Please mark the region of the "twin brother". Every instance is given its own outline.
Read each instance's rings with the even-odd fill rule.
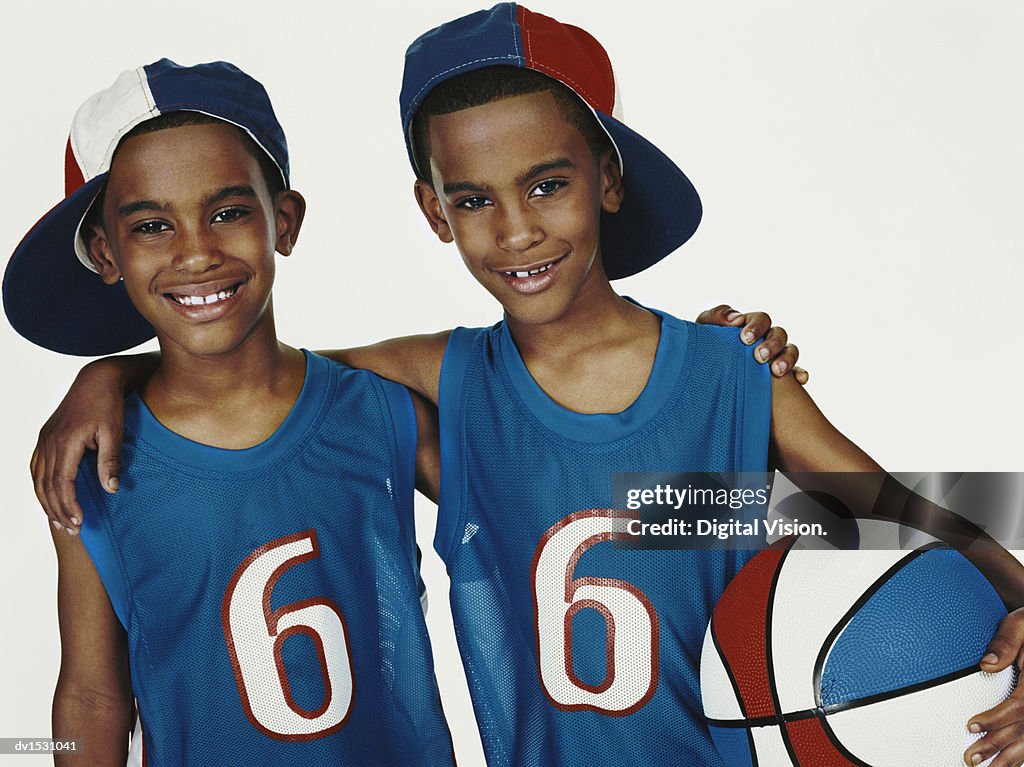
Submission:
[[[748,552],[640,551],[614,547],[635,514],[611,508],[611,474],[626,471],[765,471],[770,466],[793,471],[873,471],[878,465],[827,422],[791,374],[772,379],[730,328],[688,323],[618,296],[608,282],[646,269],[687,241],[701,220],[700,200],[686,176],[659,150],[614,117],[615,89],[607,54],[587,32],[508,2],[432,29],[408,48],[400,109],[420,208],[435,235],[457,247],[469,271],[502,304],[504,319],[492,327],[407,338],[323,356],[285,346],[276,337],[272,304],[275,254],[290,255],[301,229],[306,203],[289,185],[286,141],[262,86],[225,62],[183,68],[166,59],[127,73],[79,109],[68,146],[68,196],[30,231],[12,257],[4,282],[5,311],[17,330],[35,343],[63,353],[95,355],[122,351],[156,334],[160,358],[104,361],[91,366],[69,394],[70,419],[117,423],[126,386],[122,466],[111,472],[104,455],[87,454],[74,485],[79,507],[54,497],[54,451],[39,449],[33,463],[41,500],[73,511],[80,538],[55,530],[63,659],[54,702],[54,737],[87,736],[91,764],[125,764],[127,746],[148,764],[444,765],[454,763],[423,620],[411,501],[415,486],[439,502],[435,546],[448,567],[457,637],[490,765],[721,765],[701,712],[697,661],[710,611]],[[1015,699],[971,721],[988,732],[966,755],[980,759],[1021,747]],[[1020,650],[1017,613],[1006,620],[983,669],[1005,669]],[[1000,590],[1012,602],[1015,583]]]

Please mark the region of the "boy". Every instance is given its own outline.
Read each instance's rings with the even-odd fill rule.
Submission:
[[[6,310],[21,332],[47,348],[74,353],[123,348],[152,326],[161,345],[161,363],[128,403],[123,490],[116,496],[101,491],[94,460],[82,464],[77,491],[89,510],[81,539],[54,533],[60,571],[58,597],[63,655],[53,708],[55,738],[84,738],[89,764],[124,764],[135,696],[142,738],[132,741],[133,753],[143,745],[146,764],[453,764],[450,737],[442,714],[420,602],[411,504],[416,455],[416,415],[406,390],[363,371],[353,371],[277,341],[272,306],[275,254],[290,255],[304,218],[305,200],[289,186],[286,141],[262,85],[223,61],[183,68],[165,59],[126,73],[78,110],[68,143],[69,195],[33,228],[13,255],[5,281]],[[62,294],[42,323],[28,304],[45,300],[57,286]]]
[[[439,376],[442,470],[437,546],[451,573],[453,612],[488,756],[493,764],[719,764],[700,712],[697,661],[710,608],[745,558],[737,552],[621,551],[607,541],[621,536],[626,514],[611,511],[610,476],[615,471],[764,471],[768,460],[785,471],[880,471],[872,460],[831,426],[790,376],[769,381],[731,348],[722,330],[687,325],[661,313],[649,312],[615,295],[607,280],[644,270],[690,237],[700,218],[699,200],[682,172],[649,143],[611,116],[616,101],[610,63],[600,44],[585,32],[509,3],[450,22],[421,36],[408,50],[400,107],[420,208],[440,240],[455,243],[471,273],[503,305],[505,320],[494,328],[452,332]],[[971,731],[989,730],[964,756],[975,764],[1003,749],[995,764],[1020,764],[1019,692],[1010,701],[971,720]],[[1020,657],[1022,613],[1005,622],[981,668],[1001,670]],[[990,573],[1011,605],[1021,604],[1021,577],[1003,551]]]
[[[441,240],[456,243],[473,275],[502,302],[507,319],[494,328],[395,341],[348,353],[347,359],[406,383],[441,405],[443,463],[437,547],[449,566],[459,640],[489,761],[495,764],[719,764],[700,712],[696,662],[710,607],[744,559],[735,552],[625,552],[609,546],[625,519],[610,512],[610,474],[615,471],[764,469],[768,439],[768,386],[725,335],[649,312],[616,296],[607,281],[644,269],[688,239],[699,219],[699,202],[684,175],[644,140],[619,124],[611,143],[591,111],[549,78],[499,77],[495,63],[520,65],[581,84],[561,74],[582,61],[610,113],[614,92],[602,48],[584,33],[505,4],[425,34],[408,52],[402,112],[421,208]],[[804,468],[793,442],[809,438],[813,448],[834,438],[828,424],[812,417],[810,434],[775,433],[783,466]],[[855,469],[875,468],[855,447],[846,444],[838,456]],[[517,46],[532,53],[565,51],[564,58],[526,64]],[[482,68],[478,82],[441,87],[475,65]],[[636,183],[624,192],[622,165]]]

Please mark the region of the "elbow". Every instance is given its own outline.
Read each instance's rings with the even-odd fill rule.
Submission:
[[[108,733],[126,742],[130,733],[134,704],[130,690],[110,689],[58,680],[53,701],[52,715],[53,737],[80,740],[87,734],[91,737],[98,732]]]

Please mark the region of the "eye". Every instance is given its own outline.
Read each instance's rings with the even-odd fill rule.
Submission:
[[[146,220],[132,226],[131,232],[143,235],[157,235],[170,230],[170,226],[166,222],[157,220]]]
[[[536,197],[544,197],[553,195],[567,184],[566,180],[556,179],[546,179],[535,185],[531,192],[531,196]]]
[[[484,196],[478,195],[474,195],[469,197],[463,198],[456,202],[456,207],[471,210],[480,210],[490,205],[490,200]]]
[[[216,212],[210,221],[213,223],[229,223],[243,218],[249,215],[249,210],[243,208],[231,207]]]

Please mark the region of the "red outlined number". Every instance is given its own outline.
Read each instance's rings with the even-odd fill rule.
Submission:
[[[222,605],[222,626],[243,707],[251,723],[266,735],[281,740],[310,740],[329,734],[343,727],[351,709],[354,683],[347,631],[342,614],[334,603],[324,598],[312,598],[291,603],[272,611],[270,605],[272,591],[279,577],[288,569],[319,556],[318,542],[314,530],[308,530],[271,541],[249,554],[237,568],[225,592]],[[282,648],[288,637],[299,633],[307,635],[316,649],[324,686],[324,701],[314,710],[303,709],[294,701],[282,657]]]
[[[633,585],[621,579],[597,577],[573,577],[577,564],[586,550],[601,542],[632,537],[626,531],[627,522],[637,517],[620,511],[607,509],[590,509],[567,516],[547,530],[537,546],[533,560],[532,575],[539,674],[542,687],[553,705],[564,711],[589,710],[612,716],[631,714],[644,706],[654,694],[658,678],[658,648],[659,626],[656,612],[647,596]],[[606,669],[604,680],[596,684],[586,683],[575,673],[572,656],[573,617],[583,609],[595,609],[603,615],[605,627]]]

